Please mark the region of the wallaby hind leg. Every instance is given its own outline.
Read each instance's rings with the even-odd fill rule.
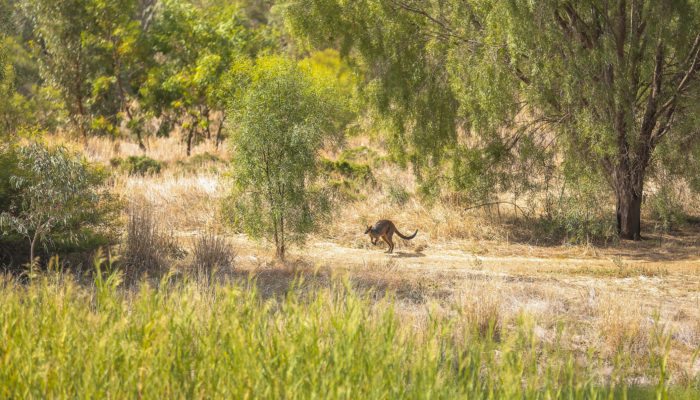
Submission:
[[[385,235],[381,236],[381,238],[386,244],[387,242],[388,248],[387,252],[390,252],[392,248],[392,244],[389,238]]]
[[[394,246],[393,237],[392,239],[393,233],[393,231],[390,231],[387,236],[387,242],[389,245],[389,253],[393,253]]]

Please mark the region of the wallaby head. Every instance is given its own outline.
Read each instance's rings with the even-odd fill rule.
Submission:
[[[365,234],[371,233],[370,232],[372,228],[372,227],[373,226],[369,225],[364,233]]]

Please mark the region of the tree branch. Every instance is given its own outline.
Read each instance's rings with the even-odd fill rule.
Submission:
[[[652,134],[650,140],[651,144],[655,146],[668,131],[670,128],[673,117],[676,110],[679,97],[685,92],[693,76],[697,71],[700,66],[700,34],[697,34],[693,45],[685,63],[689,64],[685,72],[679,82],[674,93],[660,109],[659,112],[663,114],[662,118],[664,122],[658,126],[657,130]]]

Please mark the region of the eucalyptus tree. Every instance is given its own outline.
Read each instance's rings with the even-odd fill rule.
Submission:
[[[145,131],[145,119],[138,107],[138,89],[145,84],[147,68],[155,62],[146,40],[152,15],[155,11],[154,1],[119,0],[91,0],[85,4],[93,27],[84,33],[83,41],[90,44],[95,50],[97,60],[103,63],[91,83],[93,111],[99,118],[93,125],[105,131],[112,131],[115,135],[122,122],[126,122],[126,126],[136,138],[141,149],[145,149],[143,138]]]
[[[588,169],[605,177],[616,198],[617,233],[624,239],[639,239],[641,234],[641,205],[649,167],[659,146],[695,142],[700,134],[695,124],[699,106],[698,70],[700,66],[700,2],[693,0],[661,1],[642,0],[526,1],[471,0],[362,0],[350,2],[337,0],[300,0],[291,2],[288,15],[295,30],[319,46],[336,45],[358,62],[371,81],[368,89],[379,110],[392,116],[401,140],[412,145],[411,155],[419,164],[423,160],[433,161],[447,155],[453,162],[455,178],[469,181],[479,174],[492,177],[499,164],[513,162],[515,151],[526,149]]]
[[[26,239],[29,249],[30,263],[34,263],[36,247],[39,243],[49,244],[58,232],[64,240],[76,240],[86,227],[92,224],[104,222],[103,218],[113,211],[105,207],[109,196],[98,189],[102,176],[84,161],[61,146],[51,149],[39,144],[32,144],[16,148],[0,147],[1,161],[9,161],[7,172],[3,170],[0,196],[5,202],[0,209],[0,233],[4,235],[16,234]]]
[[[92,62],[90,55],[91,50],[83,40],[83,32],[88,29],[90,22],[89,14],[85,6],[86,0],[26,0],[22,5],[24,13],[28,19],[33,21],[34,33],[41,48],[41,64],[44,76],[61,90],[61,94],[68,111],[72,124],[79,134],[85,138],[88,134],[90,121],[90,112],[88,102],[90,95],[89,80],[95,77],[96,63]]]
[[[4,41],[4,34],[0,33],[0,136],[10,129],[11,111],[9,101],[12,95],[14,83],[13,80],[14,71],[11,64],[9,63]]]
[[[221,140],[222,129],[226,111],[224,93],[222,89],[226,73],[234,59],[251,56],[256,34],[247,27],[245,17],[236,3],[212,0],[195,3],[181,0],[163,0],[155,13],[148,41],[161,61],[149,68],[145,85],[140,88],[141,105],[161,121],[161,134],[167,134],[176,124],[182,128],[187,156],[197,141],[216,135],[217,145]],[[216,134],[212,132],[213,123],[218,121]]]
[[[62,103],[54,88],[44,82],[41,78],[33,38],[33,26],[30,20],[23,18],[20,7],[22,0],[0,0],[0,47],[5,47],[6,57],[4,68],[6,73],[5,78],[2,82],[2,94],[0,98],[0,129],[16,132],[24,127],[37,126],[47,129],[55,128],[58,122],[65,117],[62,114]]]
[[[302,242],[328,211],[328,200],[322,187],[317,182],[317,164],[319,153],[323,146],[342,132],[342,122],[334,117],[342,114],[342,104],[324,87],[311,79],[310,75],[291,61],[278,57],[262,57],[253,65],[249,62],[238,64],[235,69],[236,85],[232,85],[231,106],[235,121],[232,144],[233,148],[233,171],[234,190],[230,198],[230,211],[233,221],[254,237],[273,237],[278,258],[284,258],[288,242]]]

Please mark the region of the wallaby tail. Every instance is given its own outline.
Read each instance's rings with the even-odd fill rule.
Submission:
[[[399,232],[398,229],[396,231],[397,235],[403,239],[407,240],[411,240],[412,239],[416,236],[418,231],[417,230],[410,236],[406,236]]]

